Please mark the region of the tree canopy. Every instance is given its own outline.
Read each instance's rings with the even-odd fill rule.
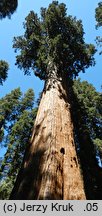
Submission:
[[[65,3],[58,3],[58,1],[53,1],[48,8],[41,8],[41,14],[40,18],[34,11],[31,11],[25,20],[24,26],[25,32],[23,36],[15,37],[13,46],[15,49],[15,51],[19,50],[19,54],[16,57],[16,63],[20,69],[24,70],[25,74],[29,75],[32,69],[35,74],[44,80],[48,78],[50,74],[50,68],[54,64],[57,68],[57,72],[58,76],[62,76],[62,74],[67,74],[68,78],[72,78],[77,76],[80,71],[83,71],[90,66],[94,65],[94,58],[93,56],[95,52],[95,47],[91,44],[86,44],[84,40],[84,32],[81,20],[77,20],[76,17],[67,16],[67,9]]]
[[[102,26],[102,2],[100,2],[98,3],[98,7],[97,7],[95,12],[95,16],[97,23],[96,27],[98,28]]]
[[[86,81],[81,82],[80,79],[74,81],[74,86],[73,86],[75,94],[78,100],[78,103],[81,105],[78,107],[76,107],[78,113],[79,112],[81,111],[81,113],[79,121],[81,121],[81,126],[83,131],[83,127],[89,134],[91,139],[95,145],[95,147],[98,151],[97,152],[98,156],[99,154],[102,161],[102,154],[101,150],[102,146],[102,95],[101,93],[96,91],[96,90],[92,84],[90,84]],[[81,129],[80,127],[80,129],[78,128],[80,131]],[[86,147],[87,149],[87,144]],[[83,132],[84,134],[84,131]]]
[[[81,82],[80,79],[74,81],[74,90],[78,98],[79,102],[81,102],[82,105],[83,103],[83,110],[85,109],[87,116],[84,116],[84,120],[85,120],[87,126],[88,126],[92,140],[93,139],[97,137],[101,137],[101,125],[102,117],[101,119],[102,111],[102,104],[101,106],[102,95],[101,93],[96,91],[95,87],[91,84],[90,84],[86,81]]]
[[[4,97],[0,99],[0,142],[1,148],[6,148],[6,152],[4,156],[5,157],[1,159],[0,178],[1,182],[0,187],[0,195],[1,199],[5,199],[9,196],[15,181],[16,177],[17,174],[21,166],[21,165],[26,147],[29,145],[29,141],[31,136],[31,132],[33,127],[35,116],[36,116],[37,108],[34,108],[34,93],[32,89],[30,89],[23,95],[19,88],[12,91]]]
[[[18,4],[18,0],[0,0],[0,19],[1,19],[6,17],[11,18],[11,16],[15,11],[17,8]]]
[[[99,1],[98,6],[95,11],[95,16],[97,24],[96,25],[96,29],[99,29],[97,28],[102,27],[102,2],[100,2]],[[96,42],[98,46],[102,47],[102,37],[101,36],[97,36],[96,38]],[[102,54],[102,52],[101,50],[99,54]]]
[[[5,18],[7,15],[10,19],[12,13],[13,13],[15,9],[13,9],[17,7],[17,0],[10,0],[12,1],[4,0],[0,0],[0,19]],[[0,60],[0,85],[3,85],[3,83],[6,79],[8,75],[8,71],[9,67],[8,63],[6,61]]]
[[[74,92],[71,92],[71,103],[74,128],[75,136],[76,148],[79,156],[80,164],[82,169],[85,189],[87,196],[88,199],[93,199],[92,196],[95,199],[102,199],[102,107],[101,109],[102,94],[96,91],[96,89],[90,84],[86,81],[80,82],[80,80],[76,80],[75,82],[74,80],[74,87],[73,85]]]
[[[9,67],[8,63],[6,61],[0,60],[0,84],[1,86],[6,79],[8,75],[8,71]]]

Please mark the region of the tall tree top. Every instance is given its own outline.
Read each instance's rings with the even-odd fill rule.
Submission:
[[[52,67],[56,67],[56,72],[59,77],[66,73],[68,77],[72,79],[77,76],[80,71],[83,71],[90,66],[94,65],[94,58],[93,56],[95,52],[95,47],[91,44],[86,44],[84,40],[84,33],[82,24],[81,20],[77,20],[76,18],[71,16],[67,16],[67,10],[66,5],[62,3],[58,3],[58,1],[53,1],[48,8],[41,8],[41,15],[40,17],[32,11],[28,15],[25,20],[24,27],[25,31],[24,35],[14,38],[14,45],[15,51],[19,50],[19,54],[16,57],[16,63],[20,69],[23,69],[25,74],[29,75],[32,69],[37,76],[38,76],[42,79],[46,80],[52,72]]]

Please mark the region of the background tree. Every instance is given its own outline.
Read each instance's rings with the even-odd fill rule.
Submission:
[[[97,28],[102,26],[102,2],[100,2],[99,1],[98,6],[96,9],[96,14],[95,15],[97,23],[96,28],[97,26]]]
[[[94,57],[95,49],[92,44],[86,44],[84,40],[84,33],[81,21],[71,17],[72,16],[67,16],[67,10],[65,4],[59,4],[57,1],[53,1],[48,8],[42,8],[40,19],[32,10],[26,18],[24,25],[25,32],[23,36],[17,37],[14,40],[14,47],[16,51],[20,50],[16,58],[16,63],[20,69],[24,69],[24,74],[29,74],[32,69],[36,75],[45,80],[45,85],[36,120],[31,140],[31,144],[25,154],[24,161],[13,190],[10,199],[85,199],[84,182],[83,182],[79,165],[76,152],[73,131],[73,126],[71,118],[69,85],[71,87],[71,80],[78,75],[80,71],[85,72],[85,69],[95,64]]]
[[[0,19],[5,18],[6,17],[11,18],[11,15],[16,11],[18,4],[18,0],[0,0]]]
[[[11,18],[12,13],[13,14],[17,7],[18,3],[18,1],[16,0],[0,0],[0,19],[5,18],[6,16],[10,18]],[[7,62],[2,60],[0,60],[0,84],[2,85],[3,83],[6,79],[8,75],[8,72],[7,74],[9,67],[9,66]]]
[[[83,172],[84,180],[84,184],[86,192],[88,199],[94,198],[95,199],[102,199],[102,167],[101,161],[102,133],[102,111],[101,106],[102,94],[101,94],[95,90],[95,89],[92,85],[85,81],[81,83],[79,79],[78,80],[74,81],[73,91],[71,88],[71,95],[73,95],[73,100],[71,100],[72,110],[73,119],[76,144],[77,150],[79,157],[79,158]]]
[[[0,60],[0,84],[1,86],[6,79],[8,75],[8,71],[9,67],[8,63],[6,61]]]
[[[29,142],[31,136],[31,132],[33,127],[34,121],[36,114],[37,110],[34,106],[34,93],[32,89],[30,89],[23,95],[19,88],[12,91],[10,91],[12,92],[1,99],[0,100],[0,130],[1,148],[5,147],[7,149],[3,159],[1,160],[0,179],[1,180],[0,187],[0,199],[8,199],[9,196],[13,186],[18,172],[21,166],[21,165],[25,150]]]
[[[92,84],[90,84],[86,81],[81,82],[80,79],[74,81],[74,86],[73,86],[75,94],[77,95],[77,98],[80,104],[80,108],[84,111],[85,110],[86,115],[82,115],[81,118],[83,118],[83,121],[86,126],[92,140],[98,139],[102,140],[102,107],[101,103],[102,99],[102,95],[101,93],[96,91]]]
[[[97,24],[96,25],[96,29],[99,29],[97,28],[102,27],[102,2],[99,2],[98,5],[97,9],[96,7],[95,16]],[[96,42],[98,46],[102,47],[102,37],[101,36],[97,36],[96,38]],[[102,51],[99,53],[102,54]]]

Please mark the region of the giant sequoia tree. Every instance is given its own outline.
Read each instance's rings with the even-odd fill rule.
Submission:
[[[24,25],[25,33],[23,36],[17,37],[14,40],[14,48],[19,51],[19,52],[16,58],[16,63],[20,69],[24,69],[24,73],[28,75],[32,70],[36,75],[45,80],[45,84],[35,123],[31,140],[25,154],[23,164],[18,176],[13,190],[10,199],[86,199],[84,187],[83,177],[81,173],[79,162],[77,156],[73,130],[73,125],[71,115],[71,92],[70,90],[73,78],[77,76],[81,70],[84,72],[90,66],[94,65],[94,60],[93,56],[95,52],[95,47],[91,44],[86,44],[84,40],[84,33],[81,21],[71,17],[72,16],[67,16],[66,7],[64,3],[60,4],[56,1],[53,1],[48,8],[41,8],[41,15],[40,19],[32,10],[26,18]]]
[[[81,82],[78,78],[78,80],[74,80],[73,91],[74,96],[73,105],[73,116],[75,113],[74,124],[74,131],[75,131],[77,151],[80,158],[84,174],[85,189],[87,190],[87,197],[90,199],[102,199],[102,173],[101,169],[98,165],[98,162],[96,156],[100,159],[102,165],[102,110],[101,106],[102,102],[102,95],[98,92],[95,89],[92,85],[85,81]],[[5,154],[3,159],[0,161],[1,165],[0,172],[0,199],[8,199],[18,172],[20,169],[27,143],[28,144],[36,114],[36,108],[33,108],[33,91],[29,89],[23,98],[19,88],[14,90],[9,94],[0,100],[0,141],[1,147],[6,145],[7,150]],[[92,138],[90,140],[87,137],[85,143],[85,139],[86,135]],[[93,143],[94,140],[95,146]]]

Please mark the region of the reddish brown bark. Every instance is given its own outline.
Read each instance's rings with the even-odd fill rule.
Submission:
[[[68,97],[66,93],[66,87],[62,85],[60,81],[55,81],[55,80],[51,83],[46,85],[46,89],[43,93],[39,108],[36,119],[29,149],[27,151],[24,160],[23,166],[19,174],[13,190],[10,199],[51,199],[78,200],[85,199],[85,194],[84,189],[83,180],[77,157],[74,140],[73,131],[73,126],[71,118],[70,109],[70,105],[68,102]]]

